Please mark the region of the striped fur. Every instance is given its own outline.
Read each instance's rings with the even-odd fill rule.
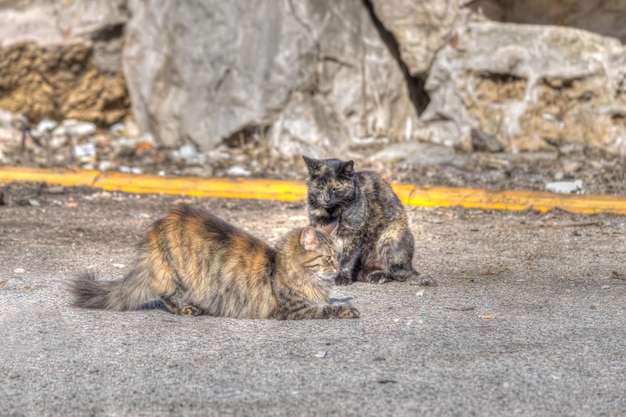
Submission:
[[[261,240],[235,227],[208,213],[183,205],[175,208],[163,219],[156,221],[139,246],[136,264],[123,279],[115,281],[100,281],[90,274],[79,275],[71,284],[71,290],[75,297],[75,305],[79,307],[122,311],[138,309],[142,305],[158,297],[170,311],[180,315],[195,315],[206,314],[216,316],[255,319],[293,319],[356,318],[360,313],[348,304],[329,304],[329,293],[338,266],[334,244],[325,234],[309,226],[290,231],[274,249]]]

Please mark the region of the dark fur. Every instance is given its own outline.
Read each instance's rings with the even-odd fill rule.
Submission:
[[[337,227],[332,236],[338,245],[340,269],[335,282],[340,285],[346,285],[355,280],[376,283],[384,283],[392,280],[405,281],[410,278],[417,278],[418,274],[412,267],[412,261],[414,250],[414,242],[403,206],[386,181],[379,175],[373,172],[353,172],[353,161],[342,161],[337,159],[317,160],[302,156],[308,168],[307,189],[308,212],[311,225],[321,228]]]
[[[256,319],[292,319],[359,318],[359,311],[347,304],[329,304],[329,293],[338,265],[335,246],[326,235],[310,226],[294,230],[285,236],[275,248],[210,214],[187,206],[178,206],[163,219],[157,221],[140,244],[136,264],[123,279],[115,281],[96,280],[92,274],[83,274],[72,281],[71,288],[78,307],[115,310],[133,310],[159,297],[169,310],[180,315],[193,315],[206,314],[217,316]]]

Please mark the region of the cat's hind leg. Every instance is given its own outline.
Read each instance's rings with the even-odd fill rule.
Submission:
[[[171,312],[178,315],[186,316],[190,315],[195,316],[203,314],[203,310],[199,308],[188,303],[177,289],[172,295],[161,295],[160,297],[167,309]]]
[[[418,276],[419,274],[412,268],[413,246],[413,238],[411,234],[401,223],[396,224],[391,224],[381,235],[372,250],[367,251],[367,257],[363,263],[363,267],[359,274],[359,280],[374,283],[385,283],[393,280],[403,282]]]
[[[152,282],[152,291],[158,295],[168,310],[175,314],[184,316],[189,315],[197,316],[203,314],[203,310],[190,304],[184,295],[186,291],[185,290],[180,279],[172,268],[161,268],[152,272],[155,278]]]

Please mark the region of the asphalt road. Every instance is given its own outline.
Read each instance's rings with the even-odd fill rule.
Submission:
[[[150,196],[139,197],[58,190],[36,194],[37,206],[22,206],[24,191],[5,189],[8,205],[0,207],[0,416],[159,416],[164,415],[405,416],[428,415],[459,416],[626,416],[626,218],[617,216],[576,216],[560,212],[546,214],[467,211],[456,209],[408,209],[417,248],[416,269],[437,279],[440,286],[424,288],[400,283],[379,285],[358,284],[335,289],[334,298],[349,299],[361,312],[360,320],[262,321],[199,317],[178,317],[158,308],[126,313],[74,309],[65,285],[74,273],[91,268],[108,278],[120,277],[132,259],[132,248],[148,225],[166,211],[173,198]],[[303,206],[271,202],[210,200],[190,201],[272,242],[288,229],[306,222]]]

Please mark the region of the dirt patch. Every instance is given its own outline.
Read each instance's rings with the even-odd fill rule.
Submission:
[[[93,47],[84,43],[76,43],[48,49],[39,48],[35,43],[20,43],[0,50],[0,108],[26,115],[30,121],[38,121],[44,118],[59,120],[73,118],[93,122],[101,126],[108,126],[125,118],[130,112],[130,101],[124,77],[121,72],[104,74],[93,61]]]

